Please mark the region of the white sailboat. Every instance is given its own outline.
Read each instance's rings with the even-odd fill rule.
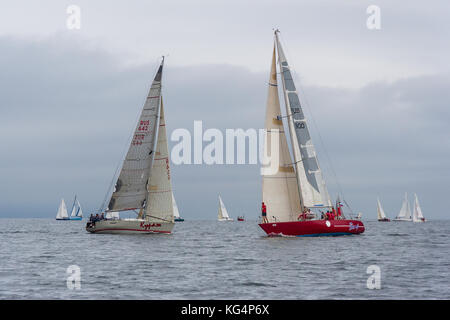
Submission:
[[[279,30],[275,30],[275,35],[268,89],[265,124],[266,136],[264,155],[274,158],[277,145],[272,146],[272,140],[278,144],[278,154],[279,166],[275,172],[263,167],[262,198],[263,223],[258,224],[268,235],[303,236],[338,235],[362,233],[366,229],[361,221],[345,219],[343,215],[331,220],[318,219],[315,217],[321,216],[319,210],[329,210],[333,208],[319,164],[316,151],[309,132],[307,120],[302,108],[292,73],[279,39]],[[286,111],[284,117],[281,112],[278,90],[277,74],[281,79],[282,89]],[[289,130],[290,140],[293,160],[289,151],[288,142],[284,128],[284,123]],[[279,72],[277,72],[277,54],[278,58]],[[308,217],[299,221],[301,215]],[[265,158],[264,163],[268,162]]]
[[[66,206],[64,199],[62,199],[59,207],[57,212],[56,219],[57,220],[69,220],[69,217]]]
[[[407,193],[405,193],[405,196],[403,201],[402,206],[399,213],[395,219],[392,220],[396,221],[412,221],[411,214],[410,206],[408,200]]]
[[[233,219],[229,217],[228,212],[219,194],[219,200],[218,217],[218,221],[233,221]]]
[[[172,193],[172,201],[173,205],[174,219],[175,222],[183,222],[184,220],[185,219],[181,217],[179,211],[173,192]]]
[[[70,216],[70,220],[82,220],[83,216],[81,205],[75,194],[75,196]]]
[[[160,233],[171,233],[174,225],[174,211],[172,199],[172,192],[167,137],[161,91],[162,74],[164,61],[164,56],[156,74],[144,105],[125,159],[113,192],[110,197],[106,210],[106,215],[110,212],[115,214],[126,211],[133,211],[138,214],[137,218],[120,219],[106,219],[89,221],[86,227],[87,232],[96,233],[137,234]]]
[[[422,213],[421,207],[420,207],[417,195],[415,194],[414,208],[413,211],[413,222],[424,222],[426,221]]]
[[[381,205],[381,203],[379,199],[377,197],[377,211],[378,221],[387,222],[391,221],[387,218],[383,209]]]

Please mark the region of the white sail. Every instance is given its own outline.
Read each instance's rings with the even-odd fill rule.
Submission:
[[[420,207],[417,195],[415,194],[414,208],[413,211],[413,221],[416,222],[422,222],[424,221],[424,217],[422,213],[421,207]]]
[[[173,212],[174,218],[180,218],[179,210],[178,209],[175,198],[173,193],[172,192],[172,196]]]
[[[66,206],[64,199],[62,199],[59,207],[58,210],[56,217],[56,219],[67,219],[69,218]]]
[[[83,217],[81,206],[76,196],[75,197],[71,212],[71,217]]]
[[[384,211],[382,207],[379,199],[377,199],[377,208],[378,220],[381,220],[386,219],[386,216]]]
[[[154,79],[135,130],[134,135],[115,186],[115,190],[112,195],[108,207],[108,211],[116,211],[140,209],[145,207],[147,199],[147,183],[150,176],[153,161],[155,136],[156,136],[157,123],[161,97],[161,85],[163,62],[162,62]]]
[[[108,219],[119,219],[120,217],[120,216],[119,212],[115,212],[109,211],[107,212],[106,213],[105,218]]]
[[[299,186],[300,199],[304,207],[318,207],[331,206],[331,201],[321,172],[313,143],[308,129],[307,122],[302,109],[295,84],[292,77],[291,71],[280,43],[277,29],[275,36],[278,52],[278,59],[283,86],[284,97],[288,123],[297,178]]]
[[[411,220],[411,212],[410,207],[407,196],[407,193],[405,193],[405,197],[403,201],[402,206],[399,213],[396,218],[396,220]]]
[[[232,220],[229,216],[226,208],[219,194],[219,203],[218,216],[218,220]]]
[[[292,159],[289,152],[287,140],[281,118],[281,112],[277,84],[275,46],[274,47],[268,89],[268,93],[266,109],[265,128],[267,132],[265,145],[267,150],[264,154],[270,157],[273,161],[278,156],[279,167],[276,173],[270,172],[266,174],[263,170],[262,189],[262,199],[267,208],[267,215],[270,220],[273,216],[278,221],[291,221],[296,220],[297,215],[301,212],[298,185]],[[278,134],[278,155],[272,149],[272,135]]]
[[[174,222],[174,214],[172,198],[171,174],[170,169],[168,147],[163,105],[161,99],[160,117],[157,143],[148,188],[148,203],[145,209],[144,217],[152,221],[159,222]]]

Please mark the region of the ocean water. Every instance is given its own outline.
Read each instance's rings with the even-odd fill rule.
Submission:
[[[84,229],[85,221],[58,221],[51,219],[0,219],[0,299],[278,299],[450,299],[450,221],[432,221],[421,224],[402,222],[381,223],[374,221],[365,221],[366,231],[363,235],[307,238],[267,238],[254,221],[238,222],[188,221],[177,223],[172,235],[109,235],[89,234]],[[67,269],[71,264],[80,267],[80,289],[72,290],[67,287]],[[367,269],[371,264],[380,267],[380,289],[367,289]]]

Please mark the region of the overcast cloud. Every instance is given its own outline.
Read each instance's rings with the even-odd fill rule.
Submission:
[[[164,77],[164,94],[168,131],[178,128],[193,129],[193,120],[203,120],[203,128],[259,128],[263,125],[268,75],[272,48],[272,27],[277,26],[281,29],[289,61],[294,66],[313,136],[331,193],[334,197],[339,189],[330,166],[329,157],[348,203],[367,218],[375,218],[375,200],[379,195],[387,213],[392,218],[399,211],[404,191],[417,192],[426,217],[447,218],[445,201],[450,191],[450,115],[449,24],[449,3],[438,0],[429,5],[415,0],[402,4],[390,1],[324,1],[192,2],[158,1],[150,3],[137,1],[130,4],[99,1],[43,1],[41,5],[19,1],[0,1],[0,178],[0,217],[54,217],[61,197],[69,203],[76,192],[87,213],[101,204],[116,168],[125,152],[127,142],[143,103],[161,55],[169,52]],[[258,165],[172,166],[173,185],[181,214],[189,219],[215,219],[217,211],[217,194],[221,194],[232,216],[244,214],[251,219],[258,215],[261,195],[261,182]],[[68,4],[79,4],[82,10],[82,28],[78,32],[65,29],[65,10]],[[369,4],[378,4],[382,11],[382,30],[370,31],[365,27],[366,9]]]

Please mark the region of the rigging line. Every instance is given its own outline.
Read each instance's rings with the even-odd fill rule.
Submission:
[[[342,194],[343,199],[345,198],[339,180],[335,171],[332,163],[331,158],[328,153],[327,149],[324,142],[319,130],[318,126],[313,115],[313,113],[310,107],[309,108],[309,104],[305,90],[303,90],[303,86],[301,82],[301,80],[297,73],[293,67],[293,64],[289,65],[290,70],[294,73],[297,79],[298,86],[297,91],[298,94],[301,90],[304,100],[304,104],[303,104],[311,115],[311,118],[318,135],[321,144],[324,150],[325,155],[329,163],[330,168],[333,175],[340,194]],[[287,51],[286,46],[283,46],[285,52],[287,53]],[[287,54],[284,55],[291,57],[291,55]],[[298,89],[299,89],[302,89],[299,91]]]

